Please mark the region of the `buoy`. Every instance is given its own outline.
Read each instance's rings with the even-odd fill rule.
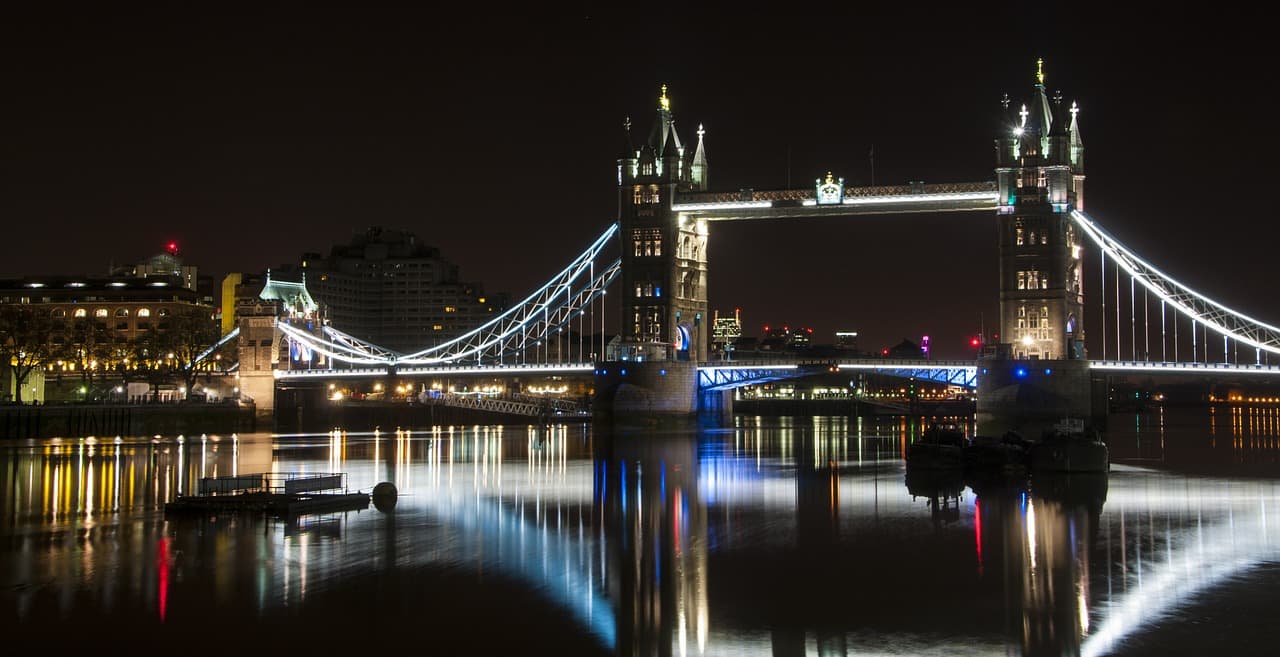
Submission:
[[[372,498],[375,508],[383,512],[388,512],[394,509],[397,503],[398,493],[396,486],[390,482],[381,482],[374,486],[372,490]]]

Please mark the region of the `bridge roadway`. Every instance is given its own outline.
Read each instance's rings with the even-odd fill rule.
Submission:
[[[867,372],[975,388],[979,368],[976,361],[868,358],[819,358],[815,359],[755,359],[736,361],[715,361],[700,363],[698,367],[698,386],[703,391],[728,390],[745,386],[838,371]],[[595,363],[558,363],[387,368],[381,367],[334,370],[275,370],[276,380],[385,378],[391,376],[408,378],[461,376],[466,375],[493,376],[538,374],[565,375],[594,373]],[[1101,373],[1216,377],[1243,375],[1280,377],[1280,365],[1269,364],[1096,360],[1090,362],[1090,369]],[[1041,364],[1036,361],[1022,361],[1029,364]]]

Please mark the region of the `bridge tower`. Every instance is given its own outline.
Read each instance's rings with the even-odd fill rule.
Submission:
[[[613,359],[635,361],[705,361],[708,354],[707,249],[706,220],[690,217],[671,210],[676,192],[705,191],[709,174],[703,139],[704,131],[699,125],[696,146],[692,149],[679,137],[666,88],[663,84],[653,125],[646,141],[637,147],[632,137],[630,119],[625,122],[622,149],[618,159],[618,217],[622,247],[621,288],[623,293],[621,343]]]
[[[1063,115],[1060,92],[1054,95],[1052,103],[1046,93],[1042,60],[1037,62],[1036,80],[1030,101],[1011,114],[1007,95],[1004,102],[1006,124],[996,142],[997,159],[1000,316],[1000,338],[1017,358],[1042,360],[1085,359],[1084,341],[1081,242],[1068,213],[1073,209],[1084,209],[1083,146],[1077,121],[1078,107],[1072,102],[1069,119]]]
[[[1082,239],[1069,215],[1073,209],[1083,209],[1084,191],[1083,153],[1075,103],[1064,113],[1060,93],[1047,95],[1042,61],[1037,61],[1036,77],[1029,102],[1011,108],[1007,96],[1003,104],[1005,123],[995,141],[997,162],[1000,332],[994,348],[988,348],[979,362],[976,418],[980,434],[997,435],[1012,429],[1037,439],[1043,430],[1066,417],[1098,421],[1091,398],[1093,385],[1084,345],[1082,267]]]

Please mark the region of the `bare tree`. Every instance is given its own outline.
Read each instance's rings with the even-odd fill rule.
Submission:
[[[112,333],[103,322],[94,318],[81,317],[75,318],[66,331],[58,355],[61,360],[74,363],[87,394],[93,392],[95,388],[105,377],[115,351]]]
[[[2,305],[0,309],[0,363],[9,366],[15,381],[15,401],[21,403],[23,386],[34,370],[53,360],[57,348],[53,341],[55,330],[47,311],[23,305]]]

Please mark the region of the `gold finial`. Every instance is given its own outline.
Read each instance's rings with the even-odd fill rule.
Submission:
[[[831,171],[828,171],[826,175],[825,182],[827,184],[833,184],[834,182],[833,175]]]
[[[667,85],[663,84],[661,87],[661,94],[659,100],[660,109],[669,111],[670,107],[670,101],[667,95]]]
[[[1043,58],[1037,58],[1037,72],[1036,76],[1039,84],[1044,85]]]

